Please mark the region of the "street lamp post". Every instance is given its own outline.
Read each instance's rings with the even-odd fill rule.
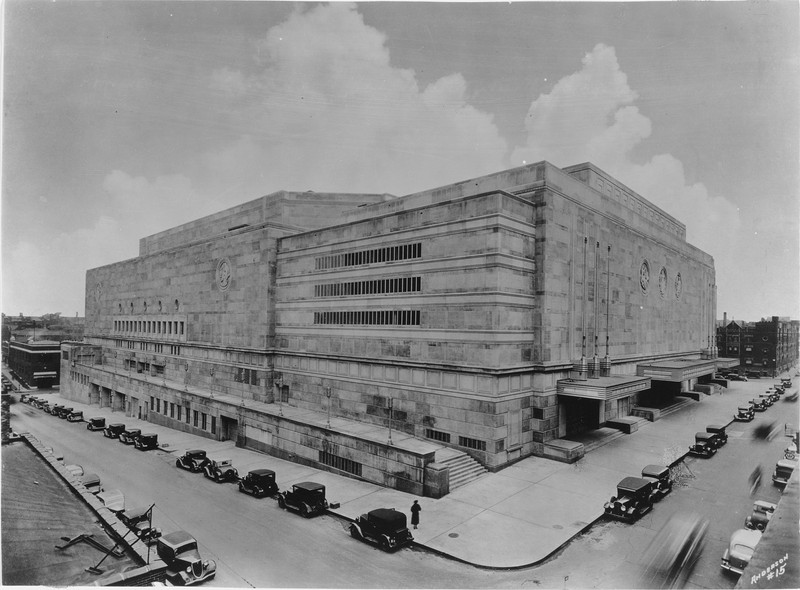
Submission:
[[[210,398],[213,399],[213,382],[215,373],[215,369],[213,366],[210,371],[210,375],[211,379],[210,384]]]
[[[324,387],[324,392],[328,400],[327,405],[327,428],[330,429],[331,425],[330,426],[331,406],[331,387]]]
[[[388,445],[393,445],[392,438],[392,428],[393,406],[393,398],[388,398],[389,421],[389,430]]]

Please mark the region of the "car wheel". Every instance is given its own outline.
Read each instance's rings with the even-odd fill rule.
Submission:
[[[242,483],[240,482],[239,481],[238,488],[240,492],[244,492],[244,487]]]
[[[222,478],[220,474],[219,473],[215,473],[214,476],[214,480],[218,483],[222,482]]]
[[[765,526],[767,526],[763,523],[760,523],[756,525],[756,529],[763,532],[765,530]]]
[[[390,549],[390,547],[388,539],[384,536],[380,538],[379,543],[380,548],[384,551],[388,552]]]
[[[351,524],[350,527],[350,536],[356,539],[361,540],[361,536],[360,532],[356,526],[355,524]]]
[[[180,460],[176,460],[176,467],[180,468],[181,466]]]
[[[278,496],[278,504],[281,509],[285,509],[286,508],[285,499],[282,497],[284,496]]]
[[[308,518],[311,516],[311,512],[310,507],[306,504],[305,503],[301,505],[301,507],[300,511],[303,517]]]

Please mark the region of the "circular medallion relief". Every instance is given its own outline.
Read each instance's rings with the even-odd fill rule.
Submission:
[[[667,271],[665,267],[661,267],[659,274],[659,291],[662,298],[666,297],[667,289]]]
[[[682,281],[681,274],[677,273],[675,280],[675,293],[676,299],[680,299],[682,294]]]
[[[639,274],[640,287],[644,293],[647,293],[649,285],[650,277],[650,273],[649,264],[647,260],[643,260],[640,267]]]
[[[230,259],[226,258],[223,258],[218,261],[216,273],[217,284],[220,291],[227,291],[230,285],[232,272]]]

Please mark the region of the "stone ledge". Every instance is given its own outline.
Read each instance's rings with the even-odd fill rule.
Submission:
[[[616,429],[628,434],[638,431],[638,418],[631,418],[623,417],[607,421],[605,425],[608,427]]]
[[[585,448],[582,443],[561,439],[557,439],[544,443],[543,456],[560,462],[573,463],[577,461],[583,457],[585,453]]]

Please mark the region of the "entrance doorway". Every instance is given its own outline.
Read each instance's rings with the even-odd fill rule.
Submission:
[[[566,437],[574,436],[599,427],[599,421],[598,417],[599,411],[599,401],[590,399],[566,396],[560,396],[560,399],[564,413],[564,420],[566,427]]]
[[[222,415],[220,417],[221,424],[220,433],[220,440],[224,441],[229,440],[238,441],[238,420]]]

